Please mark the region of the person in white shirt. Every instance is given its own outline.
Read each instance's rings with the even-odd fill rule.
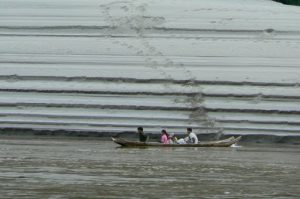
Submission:
[[[196,134],[192,132],[192,128],[187,128],[187,132],[186,132],[188,136],[184,138],[179,139],[177,142],[179,144],[196,144],[198,143],[198,139]]]
[[[193,131],[192,133],[192,128],[187,128],[187,132],[188,136],[184,139],[186,143],[191,144],[198,144],[198,140],[197,136]]]

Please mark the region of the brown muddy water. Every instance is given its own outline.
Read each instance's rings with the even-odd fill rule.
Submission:
[[[300,198],[300,147],[296,145],[267,145],[263,144],[247,145],[237,148],[141,148],[121,148],[109,141],[53,138],[49,139],[0,138],[0,198],[23,198],[38,199],[45,198],[54,199],[77,198]]]

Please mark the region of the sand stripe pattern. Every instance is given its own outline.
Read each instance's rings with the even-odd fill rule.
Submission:
[[[296,7],[284,5],[269,1],[225,1],[200,1],[168,0],[164,1],[152,0],[132,1],[96,0],[82,1],[34,0],[26,1],[0,0],[0,128],[3,132],[8,129],[42,130],[106,134],[112,134],[132,130],[141,125],[149,132],[158,133],[162,127],[176,133],[183,133],[186,126],[191,126],[199,133],[299,135],[300,130],[300,27],[300,10]]]

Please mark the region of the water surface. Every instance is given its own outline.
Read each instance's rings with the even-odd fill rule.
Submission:
[[[245,145],[239,148],[156,148],[121,148],[109,141],[72,139],[68,140],[60,138],[42,139],[0,138],[0,198],[49,198],[53,199],[68,198],[297,198],[300,194],[300,168],[300,146],[290,145],[267,145],[263,144],[251,145]]]

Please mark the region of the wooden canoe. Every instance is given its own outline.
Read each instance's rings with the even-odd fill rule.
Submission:
[[[164,144],[157,142],[147,142],[131,141],[121,138],[112,137],[112,141],[122,146],[123,147],[229,147],[232,145],[237,143],[241,138],[241,136],[240,136],[236,138],[235,137],[231,137],[227,139],[215,141],[212,141],[200,142],[197,144]]]

